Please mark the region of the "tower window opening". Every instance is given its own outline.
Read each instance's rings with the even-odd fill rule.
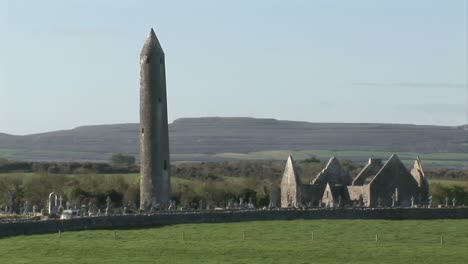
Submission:
[[[164,160],[163,167],[164,170],[167,170],[167,160]]]
[[[144,128],[141,128],[141,133],[144,134]]]
[[[162,102],[162,98],[160,96],[158,99],[158,102]]]

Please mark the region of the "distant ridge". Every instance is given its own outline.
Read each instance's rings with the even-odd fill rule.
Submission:
[[[186,154],[246,153],[251,152],[273,150],[324,150],[377,151],[429,153],[438,152],[468,153],[467,125],[459,126],[445,126],[398,124],[358,123],[316,123],[240,117],[205,117],[203,118],[183,118],[175,120],[169,127],[171,153],[182,157]],[[114,153],[126,153],[138,156],[139,150],[139,123],[83,126],[68,130],[57,131],[21,136],[0,133],[0,155],[14,159],[24,160],[107,160]]]

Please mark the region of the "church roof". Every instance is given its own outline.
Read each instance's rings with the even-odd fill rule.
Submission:
[[[148,56],[152,53],[160,53],[164,54],[163,50],[157,37],[152,27],[150,31],[148,34],[147,38],[143,47],[140,54],[140,57],[147,56]]]

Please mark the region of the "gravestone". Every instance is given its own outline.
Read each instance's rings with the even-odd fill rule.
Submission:
[[[58,206],[59,210],[59,211],[63,211],[63,200],[64,200],[62,196],[60,194],[59,199],[59,208]]]
[[[28,214],[29,210],[29,202],[27,201],[25,201],[23,207],[23,214],[26,215]]]
[[[48,206],[48,210],[49,214],[53,214],[51,215],[57,214],[58,196],[53,192],[52,191],[49,195]]]
[[[106,202],[106,206],[105,215],[107,216],[109,215],[111,211],[110,212],[111,208],[111,202],[112,202],[110,197],[108,196],[107,195]]]
[[[176,201],[172,200],[170,200],[170,202],[168,210],[176,210]]]

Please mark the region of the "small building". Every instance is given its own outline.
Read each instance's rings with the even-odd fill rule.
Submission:
[[[413,199],[415,204],[425,204],[428,200],[429,184],[423,170],[419,156],[415,161],[413,169],[409,171],[400,160],[397,155],[394,154],[383,164],[381,159],[370,158],[367,164],[353,180],[350,175],[341,165],[336,157],[331,158],[324,169],[308,184],[302,184],[299,176],[294,168],[294,162],[290,155],[287,160],[281,183],[281,207],[312,207],[316,206],[339,207],[386,207],[397,206],[410,207]]]

